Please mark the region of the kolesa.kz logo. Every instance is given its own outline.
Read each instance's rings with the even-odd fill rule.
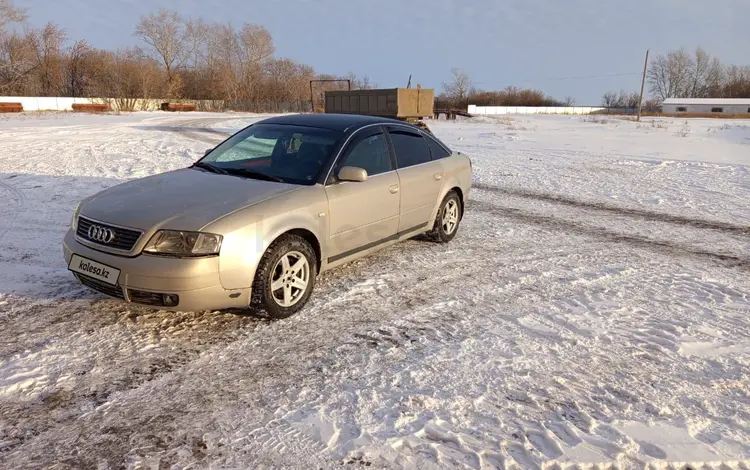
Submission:
[[[79,269],[89,273],[103,277],[107,279],[109,278],[110,272],[106,269],[100,268],[92,266],[89,262],[81,261],[79,265]]]

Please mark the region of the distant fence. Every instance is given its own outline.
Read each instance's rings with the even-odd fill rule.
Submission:
[[[162,103],[167,102],[178,104],[188,104],[195,105],[198,111],[222,111],[229,110],[253,112],[304,112],[310,109],[310,101],[274,103],[262,103],[246,101],[212,100],[162,99],[114,98],[82,98],[60,97],[0,97],[0,103],[22,103],[24,111],[73,111],[73,104],[108,104],[113,111],[152,111],[159,110]]]
[[[623,108],[601,107],[584,106],[580,107],[576,106],[564,107],[523,107],[501,106],[484,106],[468,105],[468,113],[474,115],[481,115],[536,114],[588,115],[589,114],[598,114],[633,115],[637,114],[637,108]],[[659,109],[650,109],[644,108],[642,112],[658,113]]]
[[[601,112],[608,109],[604,107],[520,107],[498,106],[484,106],[468,105],[468,113],[474,115],[495,115],[518,114],[558,114],[579,115],[592,114],[596,112]]]

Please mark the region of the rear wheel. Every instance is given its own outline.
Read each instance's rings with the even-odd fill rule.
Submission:
[[[316,277],[317,258],[314,250],[306,240],[296,235],[287,234],[274,241],[263,256],[258,266],[253,284],[252,302],[254,306],[263,308],[272,318],[279,319],[287,318],[295,314],[305,306],[313,290]]]
[[[427,234],[430,239],[442,243],[446,243],[452,240],[457,233],[462,216],[462,208],[460,199],[458,195],[455,191],[450,191],[443,200],[438,210],[432,230]]]

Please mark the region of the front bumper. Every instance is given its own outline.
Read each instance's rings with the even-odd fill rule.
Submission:
[[[80,274],[74,273],[83,284],[106,295],[148,307],[176,311],[200,311],[248,307],[250,299],[250,289],[227,290],[223,288],[220,281],[218,257],[200,258],[170,258],[143,254],[133,258],[114,255],[92,249],[78,242],[73,231],[68,229],[63,241],[63,251],[67,267],[74,254],[121,270],[115,286]],[[175,306],[166,306],[158,300],[164,295],[177,295],[180,302]]]

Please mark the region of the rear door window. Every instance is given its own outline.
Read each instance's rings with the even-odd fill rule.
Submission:
[[[444,158],[448,157],[452,154],[448,151],[433,138],[428,135],[424,137],[432,154],[432,159],[435,160]]]
[[[392,143],[398,164],[398,168],[405,168],[430,162],[432,159],[430,149],[422,136],[417,133],[393,127],[388,130]]]

